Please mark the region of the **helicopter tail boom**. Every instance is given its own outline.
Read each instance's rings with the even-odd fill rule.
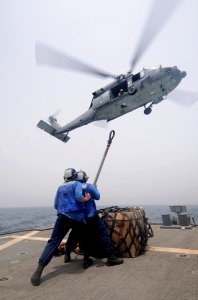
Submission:
[[[44,131],[55,137],[65,143],[71,138],[67,135],[69,134],[60,133],[56,133],[56,129],[52,126],[42,120],[41,119],[37,125],[37,127],[38,127]]]

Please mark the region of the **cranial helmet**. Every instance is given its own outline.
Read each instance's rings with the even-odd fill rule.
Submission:
[[[69,168],[65,170],[64,173],[64,177],[63,177],[65,181],[72,181],[72,180],[76,179],[77,175],[77,171],[76,173],[75,169],[71,168]]]
[[[76,180],[81,182],[84,183],[88,180],[88,178],[87,174],[83,171],[82,170],[77,172],[77,176]]]

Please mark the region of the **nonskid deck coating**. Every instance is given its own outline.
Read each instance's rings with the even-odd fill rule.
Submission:
[[[123,265],[111,267],[105,265],[105,259],[101,260],[95,259],[93,266],[86,270],[82,269],[82,257],[72,254],[73,261],[68,264],[63,264],[63,257],[54,257],[50,263],[44,270],[41,285],[38,287],[33,287],[30,282],[30,278],[37,264],[38,259],[45,245],[51,234],[51,230],[24,232],[0,236],[0,279],[1,299],[47,299],[64,299],[69,298],[70,300],[97,299],[149,299],[155,300],[162,299],[188,299],[193,300],[198,299],[198,289],[197,285],[198,275],[198,227],[188,230],[169,230],[161,229],[157,225],[153,226],[155,236],[149,240],[147,250],[145,254],[132,259],[128,258]]]

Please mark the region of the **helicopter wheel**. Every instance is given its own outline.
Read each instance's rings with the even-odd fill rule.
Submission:
[[[149,115],[152,111],[151,107],[148,107],[144,109],[144,114]]]

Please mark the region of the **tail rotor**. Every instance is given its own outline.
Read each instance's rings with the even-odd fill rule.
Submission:
[[[47,120],[50,124],[52,126],[57,130],[61,128],[61,126],[58,122],[57,120],[57,116],[60,114],[61,110],[62,109],[58,109],[55,113],[48,117],[48,120]]]

